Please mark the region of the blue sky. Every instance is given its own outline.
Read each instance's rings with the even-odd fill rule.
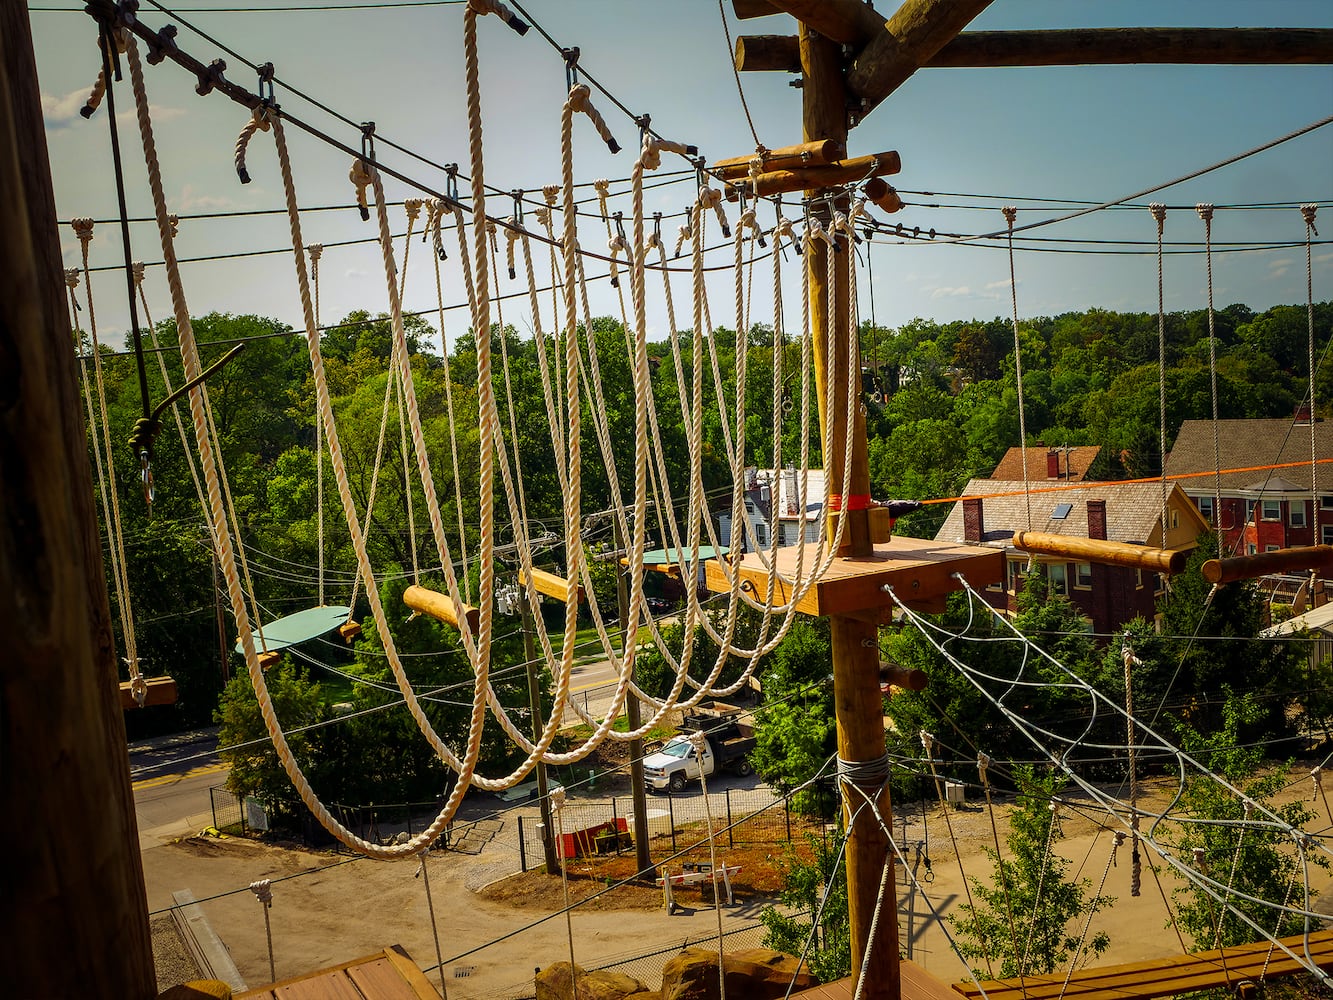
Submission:
[[[948,234],[1002,229],[1001,203],[1019,205],[1019,225],[1061,214],[1062,207],[1032,199],[1111,200],[1220,160],[1333,114],[1333,66],[1117,66],[921,71],[851,133],[852,155],[898,149],[904,166],[894,182],[910,205],[888,221]],[[250,0],[189,0],[178,14],[254,63],[274,61],[280,78],[354,121],[375,120],[380,134],[437,162],[466,162],[461,5],[314,12],[238,11]],[[634,112],[648,112],[661,134],[698,145],[709,160],[750,153],[755,145],[741,108],[715,0],[527,0],[526,9],[560,44],[580,46],[584,68]],[[246,114],[221,96],[196,97],[193,79],[169,63],[147,71],[170,205],[181,214],[279,209],[283,202],[270,140],[261,136],[251,148],[251,185],[241,187],[232,168],[232,147]],[[490,17],[479,23],[488,183],[531,191],[559,179],[558,121],[566,86],[561,58],[535,31],[521,38]],[[97,70],[96,30],[75,4],[51,0],[31,6],[59,215],[111,219],[116,215],[105,110],[86,122],[77,113]],[[1008,262],[1002,249],[892,240],[872,248],[876,315],[880,324],[1008,315]],[[1242,2],[997,0],[972,26],[980,30],[1126,25],[1333,27],[1333,5],[1325,0],[1246,0]],[[1170,204],[1166,239],[1198,242],[1203,228],[1189,205],[1333,200],[1332,125],[1153,197]],[[1087,308],[1155,309],[1155,261],[1151,256],[1021,252],[1016,260],[1019,314],[1044,315]],[[272,255],[185,266],[192,311],[258,312],[298,324],[299,313],[289,257]],[[1241,300],[1256,308],[1305,300],[1304,248],[1218,254],[1214,264],[1217,306]],[[325,322],[356,308],[386,309],[385,283],[374,245],[326,251],[322,267]],[[287,237],[283,219],[264,217],[185,221],[177,245],[184,258],[280,249]],[[784,74],[745,74],[742,81],[760,139],[770,148],[799,141],[800,99]],[[291,140],[303,208],[349,204],[348,156],[294,133]],[[607,98],[593,97],[626,150],[613,158],[583,120],[576,131],[578,180],[628,177],[637,130]],[[1305,228],[1295,207],[1272,211],[1218,211],[1214,241],[1300,241]],[[1055,240],[1153,240],[1152,218],[1142,208],[1096,214],[1029,234]],[[1167,308],[1198,308],[1206,302],[1201,255],[1170,256],[1166,263]],[[127,87],[119,88],[131,216],[151,214]],[[354,211],[309,213],[304,239],[325,244],[373,235]],[[105,271],[94,278],[99,320],[108,340],[125,325],[123,278]],[[436,296],[428,256],[417,243],[409,272],[407,308],[432,309]],[[279,86],[276,97],[285,109],[355,146],[358,134]],[[678,215],[691,197],[691,182],[649,191],[649,209]],[[441,190],[442,173],[380,145],[381,160]],[[93,266],[119,263],[119,233],[109,222],[97,228]],[[1315,247],[1315,297],[1333,298],[1333,247]],[[793,22],[783,17],[737,24],[726,4],[731,33],[783,33]],[[133,226],[134,257],[160,261],[154,226]],[[206,62],[223,53],[182,25],[179,44]],[[150,268],[147,286],[157,320],[169,314],[160,268]],[[733,325],[729,289],[719,277],[712,291],[715,321]],[[254,72],[228,56],[228,79],[254,87]],[[446,299],[461,303],[453,252],[446,266]],[[155,28],[173,19],[145,2],[140,18]],[[61,228],[67,264],[77,264],[77,242]],[[449,314],[450,335],[466,327],[465,310]],[[595,311],[614,311],[605,289],[595,295]],[[584,245],[601,251],[605,238],[589,228]],[[1333,233],[1332,203],[1318,221],[1325,234]],[[868,275],[862,274],[862,314],[869,315]],[[390,200],[416,193],[390,181]],[[492,214],[510,214],[504,199],[487,203]],[[653,306],[653,332],[664,331],[660,307]],[[528,321],[510,309],[505,318],[524,329]],[[400,208],[391,216],[396,232],[405,226]],[[520,290],[500,276],[501,292]]]

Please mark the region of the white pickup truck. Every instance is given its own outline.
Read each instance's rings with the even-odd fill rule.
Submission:
[[[686,719],[686,727],[704,730],[707,742],[701,750],[696,750],[689,735],[679,735],[671,739],[658,751],[644,760],[645,783],[650,790],[658,792],[669,790],[674,793],[683,792],[687,783],[712,774],[720,766],[743,776],[753,772],[748,755],[756,743],[748,726],[742,727],[734,722],[720,723],[712,718],[699,720]]]

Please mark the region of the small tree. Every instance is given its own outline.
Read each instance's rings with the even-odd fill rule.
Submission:
[[[220,756],[231,766],[225,786],[239,797],[253,796],[262,804],[272,820],[294,819],[296,815],[296,793],[271,743],[248,672],[241,672],[230,679],[214,717],[220,725],[219,742],[221,746],[238,746],[237,750],[223,751]],[[319,687],[294,666],[290,658],[284,657],[280,665],[266,675],[265,680],[278,719],[288,734],[288,744],[297,763],[318,789],[321,763],[328,763],[322,752],[323,729],[293,735],[290,730],[328,719],[330,712]]]
[[[1015,774],[1022,790],[1009,820],[1010,830],[1006,843],[1011,857],[1003,859],[988,847],[985,851],[995,868],[990,884],[971,878],[974,901],[949,918],[957,935],[959,951],[968,960],[984,959],[990,968],[973,970],[979,978],[996,973],[1000,978],[1049,974],[1084,950],[1098,956],[1109,946],[1109,936],[1102,931],[1083,943],[1081,922],[1072,923],[1090,909],[1105,909],[1115,898],[1103,895],[1089,896],[1091,880],[1067,880],[1068,861],[1053,850],[1059,830],[1050,806],[1055,780],[1020,767]]]
[[[1263,936],[1238,914],[1243,914],[1275,938],[1302,932],[1304,919],[1275,908],[1304,901],[1302,861],[1292,849],[1292,836],[1277,828],[1244,825],[1246,803],[1208,775],[1194,775],[1187,780],[1180,805],[1191,817],[1209,822],[1181,824],[1180,855],[1188,859],[1197,848],[1202,851],[1200,866],[1208,877],[1227,886],[1225,910],[1212,891],[1192,882],[1175,890],[1178,924],[1192,936],[1197,949],[1204,950],[1252,942]],[[1294,801],[1280,807],[1267,802],[1286,785],[1286,767],[1261,774],[1262,754],[1257,747],[1239,745],[1238,734],[1264,712],[1251,695],[1238,696],[1228,691],[1220,731],[1206,735],[1188,728],[1184,733],[1183,746],[1202,764],[1241,789],[1250,801],[1264,806],[1298,831],[1316,817],[1302,802]],[[1312,851],[1305,854],[1305,862],[1328,868],[1327,857]]]
[[[810,971],[821,982],[829,982],[851,975],[851,943],[845,866],[841,862],[837,845],[807,832],[804,837],[811,857],[807,858],[792,844],[785,845],[783,855],[777,862],[784,882],[779,897],[786,912],[766,905],[759,916],[765,928],[764,947],[797,956],[805,953]],[[805,947],[813,932],[816,936],[807,952]]]

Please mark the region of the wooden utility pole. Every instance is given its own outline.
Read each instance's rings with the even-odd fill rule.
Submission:
[[[838,755],[840,760],[865,767],[872,777],[855,777],[855,788],[843,787],[844,815],[850,819],[846,857],[853,974],[864,972],[865,997],[897,1000],[901,991],[898,946],[896,893],[886,829],[893,827],[886,781],[873,776],[886,755],[878,672],[879,657],[877,625],[863,617],[830,615]],[[830,311],[827,283],[828,245],[817,240],[805,255],[810,284],[811,316],[821,426],[827,428],[834,446],[824,457],[826,491],[830,496],[841,488],[845,467],[850,464],[850,487],[841,502],[848,509],[842,554],[854,557],[873,553],[866,506],[854,498],[870,498],[865,423],[860,403],[858,331],[851,329],[848,280],[845,269],[837,268]],[[830,140],[846,143],[848,124],[841,46],[801,25],[800,55],[803,72],[803,141]],[[841,390],[848,382],[858,398],[853,406],[852,448],[845,454],[847,406]],[[870,941],[870,929],[882,888],[885,895],[876,941]],[[827,227],[831,206],[846,211],[845,195],[840,206],[818,205],[814,213]],[[850,257],[854,249],[845,241],[840,252]],[[832,357],[827,348],[830,327],[834,336]],[[867,800],[879,809],[878,817]]]
[[[26,4],[4,0],[0,4],[0,206],[0,377],[0,628],[6,644],[0,662],[0,795],[7,817],[4,853],[4,993],[18,997],[77,997],[137,1000],[155,996],[155,976],[109,613],[64,292],[54,199]]]

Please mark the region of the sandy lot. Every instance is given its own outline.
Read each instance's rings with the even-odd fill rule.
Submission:
[[[260,877],[276,880],[272,916],[277,976],[283,978],[373,952],[392,942],[404,945],[423,967],[436,964],[436,947],[417,862],[383,863],[236,839],[193,838],[150,846],[142,852],[150,911],[169,908],[173,889],[190,889],[251,986],[268,981],[268,958],[262,908],[246,887]],[[521,882],[501,882],[519,868],[515,852],[499,836],[477,856],[435,851],[429,868],[448,995],[453,1000],[530,996],[533,968],[568,958],[572,931],[576,961],[589,968],[658,950],[673,952],[687,939],[694,942],[716,935],[716,914],[695,889],[685,897],[685,907],[668,917],[656,890],[635,886],[605,895],[598,905],[575,909],[568,926],[557,910],[564,893],[558,878],[529,875]],[[947,816],[960,850],[954,851],[942,809],[928,810],[924,826],[919,808],[894,826],[911,859],[919,842],[932,861],[933,880],[916,891],[899,875],[899,924],[903,947],[914,960],[948,982],[963,978],[966,972],[951,950],[935,914],[947,913],[963,896],[963,874],[982,877],[990,871],[981,850],[992,842],[991,813],[972,804]],[[1180,945],[1169,925],[1163,894],[1169,895],[1175,883],[1163,874],[1161,889],[1145,867],[1142,896],[1131,899],[1128,846],[1111,863],[1111,831],[1071,812],[1064,820],[1065,837],[1058,849],[1096,889],[1105,872],[1105,892],[1118,898],[1114,907],[1096,916],[1092,928],[1109,932],[1112,945],[1100,963],[1107,964],[1180,953]],[[738,887],[736,905],[723,910],[725,931],[738,931],[735,948],[758,944],[757,920],[772,882],[759,876],[765,851],[737,853],[754,875]],[[619,869],[589,872],[574,881],[573,898],[601,888]],[[1316,870],[1314,886],[1333,898],[1333,878]],[[661,958],[625,970],[647,981]],[[998,803],[995,818],[1003,839],[1009,804]],[[1288,796],[1310,798],[1309,778],[1291,788]],[[1330,832],[1321,803],[1311,803],[1322,812],[1314,827]]]

